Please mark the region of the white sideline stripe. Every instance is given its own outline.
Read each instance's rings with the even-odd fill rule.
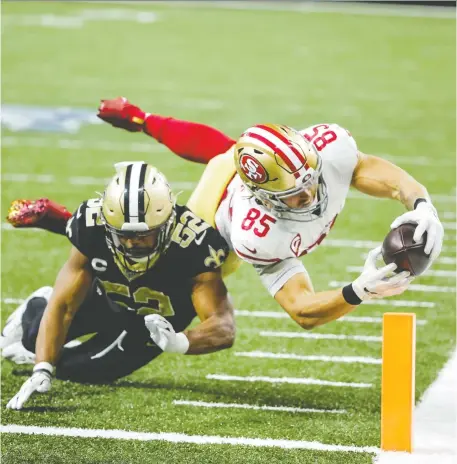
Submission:
[[[455,278],[456,276],[456,271],[444,270],[429,270],[422,276],[425,277],[451,277]],[[364,270],[362,266],[348,266],[347,268],[346,266],[346,271],[352,273],[360,273]]]
[[[455,439],[457,432],[456,424],[457,404],[455,392],[457,388],[457,354],[455,350],[451,357],[440,372],[437,378],[426,391],[414,411],[413,434],[413,450],[412,454],[404,453],[397,453],[381,452],[374,462],[378,464],[427,464],[431,462],[436,462],[440,464],[454,464],[456,460],[457,449]]]
[[[455,212],[447,211],[442,213],[442,217],[445,219],[456,219],[456,214]]]
[[[454,222],[442,222],[444,229],[449,229],[456,230],[456,223]]]
[[[320,355],[322,356],[314,355],[299,355],[291,353],[276,353],[256,351],[250,352],[234,352],[235,356],[245,357],[260,358],[282,359],[286,359],[304,361],[330,362],[335,363],[349,363],[372,364],[381,364],[383,359],[370,357],[348,356],[330,356]]]
[[[333,13],[355,15],[382,16],[419,17],[442,19],[455,19],[455,9],[443,7],[433,7],[429,13],[430,7],[395,5],[362,5],[355,3],[346,3],[343,5],[334,4],[306,3],[274,2],[252,2],[220,1],[216,2],[198,1],[176,1],[172,2],[162,1],[157,1],[153,3],[183,8],[190,7],[201,7],[209,9],[257,10],[266,11],[288,11],[301,13],[305,14],[310,13]]]
[[[311,378],[300,378],[278,377],[254,376],[236,376],[221,374],[206,374],[206,379],[210,380],[233,381],[258,382],[277,383],[300,384],[341,387],[360,388],[371,388],[373,384],[364,383],[342,382],[330,381]]]
[[[235,310],[235,315],[243,317],[267,318],[280,319],[290,319],[289,315],[283,312],[275,311],[261,311],[239,310]],[[368,323],[382,323],[382,318],[378,317],[358,316],[345,316],[336,320],[336,322]],[[425,320],[416,320],[416,325],[424,325],[428,322]]]
[[[322,334],[302,332],[290,332],[268,331],[261,331],[260,336],[268,337],[291,338],[316,339],[316,340],[321,339],[346,340],[362,341],[371,342],[381,342],[383,337],[379,336],[370,336],[356,335],[334,334]]]
[[[255,410],[274,411],[300,413],[322,413],[343,414],[347,412],[346,410],[328,410],[324,409],[302,408],[293,407],[275,406],[257,405],[234,403],[203,402],[199,401],[173,400],[173,404],[178,405],[183,405],[199,407],[214,408],[225,408],[246,409]]]
[[[410,284],[408,288],[410,290],[415,291],[443,293],[450,293],[448,292],[455,293],[456,291],[456,287],[442,286],[425,285],[419,284]],[[334,281],[330,281],[329,284],[330,287],[336,288],[344,286],[348,284],[348,282]]]
[[[260,447],[270,447],[286,449],[303,449],[321,451],[372,453],[379,453],[379,448],[368,446],[362,447],[342,445],[335,445],[316,442],[290,440],[282,439],[260,438],[232,437],[197,435],[189,435],[178,433],[167,433],[163,432],[155,433],[127,431],[123,430],[101,429],[89,429],[73,428],[26,426],[11,424],[0,426],[0,433],[9,433],[35,435],[60,436],[87,438],[98,438],[145,441],[163,441],[173,443],[188,443],[202,445],[234,445]]]

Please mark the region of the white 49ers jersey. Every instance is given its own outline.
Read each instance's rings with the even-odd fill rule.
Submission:
[[[216,213],[215,221],[218,229],[231,248],[242,259],[254,265],[263,283],[273,296],[295,274],[306,271],[302,263],[298,258],[311,252],[323,241],[330,231],[343,207],[349,190],[354,169],[358,159],[357,145],[349,132],[336,124],[321,124],[299,131],[314,144],[323,161],[323,177],[327,185],[328,205],[322,216],[307,222],[293,221],[276,217],[274,213],[258,202],[244,185],[237,174],[227,188],[227,193]]]

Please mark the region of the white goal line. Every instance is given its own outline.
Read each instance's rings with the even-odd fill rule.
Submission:
[[[367,446],[335,445],[316,442],[281,439],[216,436],[196,435],[189,435],[180,433],[152,432],[139,432],[122,430],[102,429],[92,429],[74,428],[29,426],[10,424],[0,425],[0,433],[38,435],[76,437],[81,438],[94,438],[128,440],[145,441],[161,441],[173,443],[187,443],[201,445],[231,445],[261,447],[270,447],[286,449],[303,449],[320,451],[339,452],[376,453],[380,452],[379,448],[371,446]]]

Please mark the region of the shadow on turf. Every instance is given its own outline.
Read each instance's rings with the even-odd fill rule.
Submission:
[[[307,408],[332,408],[327,400],[324,405],[311,401],[307,402],[303,397],[299,398],[295,398],[285,393],[282,396],[276,388],[270,389],[267,387],[255,390],[251,388],[234,388],[228,385],[225,386],[217,385],[212,386],[208,384],[190,384],[188,383],[178,384],[171,382],[154,383],[150,382],[131,381],[124,379],[112,384],[113,387],[123,388],[127,388],[175,391],[182,391],[188,394],[197,393],[199,397],[205,396],[206,400],[209,401],[208,395],[213,396],[213,401],[222,401],[228,398],[232,398],[235,402],[239,402],[241,398],[244,403],[277,406],[279,400],[282,406]]]
[[[79,408],[75,406],[64,407],[60,406],[26,406],[21,409],[21,412],[25,412],[46,413],[68,413],[73,412],[78,410]]]
[[[341,397],[337,394],[333,395],[327,390],[325,394],[321,391],[314,394],[308,398],[302,394],[297,396],[277,386],[264,386],[255,388],[247,385],[242,388],[233,388],[233,385],[197,384],[169,382],[146,382],[123,379],[114,382],[86,383],[62,381],[68,383],[73,383],[78,390],[79,397],[99,395],[100,391],[97,387],[107,387],[113,391],[117,389],[124,388],[147,390],[183,391],[188,395],[194,393],[200,397],[204,395],[209,402],[208,395],[212,396],[214,401],[223,401],[228,398],[238,402],[242,399],[244,403],[276,406],[280,404],[287,407],[335,409],[360,409],[360,404],[369,405],[374,403],[367,398],[362,398],[362,395],[370,395],[370,391],[347,392],[344,397],[344,405],[340,404]],[[45,407],[38,408],[27,408],[23,410],[41,412],[58,412],[59,408]],[[30,370],[22,369],[14,369],[11,374],[19,376],[30,376]],[[378,407],[376,401],[373,408],[367,407],[371,412],[378,412]]]

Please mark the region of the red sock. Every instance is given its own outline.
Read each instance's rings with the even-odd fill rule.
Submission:
[[[166,146],[173,152],[183,158],[199,163],[207,164],[212,158],[227,151],[236,141],[221,132],[207,125],[185,121],[153,114],[146,118],[144,125],[144,132]]]

